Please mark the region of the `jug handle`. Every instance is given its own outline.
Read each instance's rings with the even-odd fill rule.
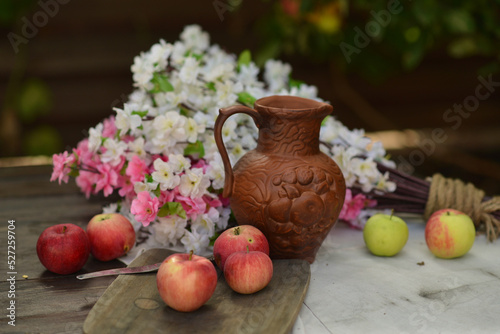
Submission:
[[[243,113],[248,115],[252,117],[257,127],[260,128],[261,121],[261,117],[259,113],[253,109],[242,105],[236,105],[230,107],[219,109],[219,115],[216,120],[214,128],[214,137],[223,162],[225,173],[225,181],[223,191],[223,196],[227,198],[231,196],[233,189],[233,183],[234,177],[228,154],[223,141],[222,136],[222,129],[225,122],[229,117],[237,113]]]

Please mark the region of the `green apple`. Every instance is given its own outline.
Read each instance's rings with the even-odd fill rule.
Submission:
[[[405,245],[408,239],[409,233],[408,227],[405,221],[397,216],[378,213],[374,215],[367,220],[363,230],[363,237],[366,245],[370,252],[378,256],[393,256],[399,253]]]
[[[425,230],[425,237],[428,248],[436,257],[449,259],[463,256],[471,249],[475,240],[476,232],[474,224],[471,218],[464,213],[453,209],[442,209],[432,214],[428,219]]]

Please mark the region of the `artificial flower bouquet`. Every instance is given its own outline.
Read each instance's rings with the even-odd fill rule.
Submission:
[[[210,45],[209,35],[195,24],[185,28],[176,43],[160,42],[135,58],[131,68],[135,88],[122,108],[114,108],[114,114],[89,130],[88,138],[83,139],[71,152],[65,152],[53,156],[54,167],[51,181],[68,182],[69,176],[74,176],[80,189],[87,197],[100,193],[106,196],[117,193],[120,198],[118,202],[103,208],[104,212],[118,212],[130,219],[138,233],[138,240],[148,247],[180,247],[200,253],[204,251],[221,231],[227,228],[231,212],[228,199],[221,197],[224,180],[224,168],[214,140],[213,129],[220,108],[242,103],[252,107],[255,100],[268,95],[292,95],[319,100],[316,88],[291,78],[291,66],[277,60],[267,60],[262,72],[252,60],[247,50],[238,56],[226,52],[217,45]],[[397,186],[389,177],[389,172],[381,172],[378,166],[395,167],[394,163],[386,158],[386,153],[380,142],[373,142],[364,135],[364,130],[350,130],[332,116],[328,116],[323,122],[320,135],[321,149],[335,160],[343,172],[348,187],[345,202],[339,218],[360,229],[375,209],[376,202],[365,195],[376,192],[382,194],[393,192]],[[232,164],[255,146],[258,132],[250,116],[239,114],[226,121],[223,131],[223,137]]]

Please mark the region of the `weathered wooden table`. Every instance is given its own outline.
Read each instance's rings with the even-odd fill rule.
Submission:
[[[39,261],[36,252],[36,243],[39,235],[46,228],[57,223],[73,223],[84,228],[92,216],[101,212],[104,199],[100,198],[86,199],[72,181],[61,186],[54,182],[49,182],[52,166],[0,168],[0,241],[2,257],[0,264],[0,300],[2,312],[0,319],[0,333],[79,333],[89,311],[108,286],[116,278],[110,277],[81,281],[77,280],[74,275],[64,276],[54,274],[46,270]],[[90,257],[82,272],[108,269],[124,266],[120,261],[100,262]],[[9,254],[7,248],[8,230],[15,233],[15,250],[11,249]],[[14,260],[7,255],[15,256],[15,261],[10,268],[8,260]],[[16,327],[8,325],[12,320]]]
[[[420,217],[405,217],[411,233],[407,244],[398,256],[390,258],[377,257],[370,254],[364,245],[362,233],[339,223],[328,235],[310,269],[311,273],[309,288],[293,330],[293,334],[312,333],[500,333],[500,241],[489,243],[484,236],[478,236],[471,251],[462,258],[447,260],[435,258],[426,247],[424,236],[425,225]],[[73,275],[64,277],[47,272],[38,260],[35,247],[38,236],[47,227],[57,223],[74,223],[83,227],[93,215],[100,213],[107,199],[101,198],[86,199],[72,181],[64,185],[49,182],[51,166],[0,169],[0,244],[3,256],[0,262],[0,310],[0,333],[81,333],[83,324],[90,310],[115,278],[105,277],[79,282]],[[15,232],[15,268],[8,269],[7,244],[9,229]],[[83,269],[91,271],[124,266],[120,261],[101,263],[91,258]],[[8,325],[10,312],[15,315],[15,327]],[[16,310],[7,310],[13,300]],[[8,280],[12,275],[15,279],[15,284]]]

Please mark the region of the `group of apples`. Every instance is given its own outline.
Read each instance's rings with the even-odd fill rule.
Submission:
[[[269,255],[269,244],[264,234],[255,227],[248,225],[242,225],[225,230],[215,241],[213,251],[216,264],[223,273],[226,281],[230,288],[236,292],[243,294],[250,294],[260,291],[268,285],[273,275],[273,265]],[[174,254],[166,258],[159,268],[157,275],[157,287],[161,297],[168,306],[180,312],[190,312],[198,309],[208,301],[215,291],[217,283],[217,272],[211,261],[204,257],[195,255],[191,251],[189,254],[183,253]]]
[[[36,247],[39,259],[46,269],[55,273],[65,275],[74,273],[82,269],[91,254],[97,259],[101,261],[109,261],[124,255],[135,245],[136,235],[133,226],[127,218],[120,214],[114,213],[108,214],[100,214],[93,217],[89,222],[85,230],[74,224],[60,224],[49,227],[42,232],[38,239]]]
[[[428,248],[436,257],[441,258],[448,259],[460,257],[464,255],[472,248],[476,234],[475,226],[471,218],[463,212],[453,209],[442,209],[433,213],[429,218],[425,227],[425,238]],[[381,256],[393,256],[399,253],[403,248],[407,242],[409,233],[407,224],[404,220],[394,215],[380,214],[376,214],[368,219],[363,230],[363,235],[366,246],[374,255]]]

